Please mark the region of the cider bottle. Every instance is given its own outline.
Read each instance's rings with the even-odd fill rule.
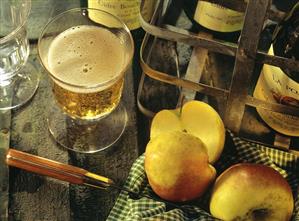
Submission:
[[[232,10],[217,4],[199,0],[184,0],[184,9],[187,15],[193,23],[197,31],[198,30],[202,30],[212,34],[214,38],[221,39],[226,41],[237,42],[241,30],[243,26],[244,13]]]
[[[261,73],[255,88],[253,96],[255,97],[269,102],[282,104],[292,106],[299,107],[299,72],[281,68],[265,64],[262,69]],[[272,44],[269,50],[269,54],[288,58],[290,59],[299,60],[299,2],[297,2],[290,12],[289,12],[281,23],[277,25],[274,31]],[[257,108],[257,111],[266,124],[278,132],[290,136],[299,136],[299,117],[271,111],[260,108]]]

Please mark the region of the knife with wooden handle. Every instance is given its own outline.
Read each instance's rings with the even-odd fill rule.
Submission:
[[[31,172],[65,181],[70,183],[89,186],[102,189],[114,188],[126,192],[132,199],[138,199],[144,197],[158,201],[163,202],[167,205],[171,207],[180,209],[185,212],[192,215],[196,212],[189,209],[185,207],[162,199],[155,196],[135,192],[127,187],[117,185],[112,179],[93,173],[81,168],[66,164],[65,164],[45,158],[37,156],[13,149],[8,149],[5,160],[7,165],[15,167]]]
[[[71,183],[75,184],[79,184],[93,186],[99,188],[106,188],[110,186],[113,182],[111,179],[89,172],[86,170],[81,168],[44,158],[13,149],[8,149],[6,157],[6,161],[7,165],[15,167],[31,172],[50,177]]]

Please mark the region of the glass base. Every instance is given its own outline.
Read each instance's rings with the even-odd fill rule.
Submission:
[[[18,72],[14,77],[8,80],[0,82],[0,110],[6,110],[13,109],[19,107],[27,102],[32,98],[36,91],[38,87],[40,78],[39,77],[39,73],[36,67],[32,63],[28,61],[24,67],[20,70]]]
[[[49,131],[57,143],[66,148],[73,151],[83,153],[93,153],[104,150],[116,143],[124,132],[128,119],[126,109],[124,105],[120,103],[117,108],[106,117],[95,120],[89,120],[75,119],[71,118],[66,114],[59,109],[56,105],[52,105],[52,106],[47,119]]]

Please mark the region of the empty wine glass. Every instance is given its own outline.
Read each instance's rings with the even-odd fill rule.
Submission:
[[[0,3],[0,74],[0,110],[6,110],[14,108],[24,104],[33,96],[38,86],[39,80],[39,75],[34,65],[29,62],[27,62],[30,50],[29,49],[29,44],[27,36],[27,29],[26,27],[31,6],[30,0],[1,0]]]

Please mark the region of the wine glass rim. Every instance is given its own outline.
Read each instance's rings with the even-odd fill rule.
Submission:
[[[39,37],[38,42],[38,56],[40,60],[42,65],[54,80],[71,87],[81,89],[94,89],[98,88],[102,86],[111,85],[123,76],[128,69],[131,63],[134,53],[134,43],[133,38],[129,29],[125,23],[121,19],[114,15],[106,11],[94,8],[82,7],[78,7],[80,8],[73,8],[65,11],[57,15],[50,19],[46,25],[44,27]],[[106,14],[112,17],[118,21],[121,25],[121,27],[125,30],[129,37],[131,46],[132,46],[130,51],[129,52],[129,56],[127,60],[126,58],[126,63],[123,68],[120,74],[116,76],[109,80],[97,84],[86,86],[88,85],[83,85],[70,83],[57,77],[53,74],[51,72],[46,66],[43,61],[44,60],[41,55],[40,46],[43,35],[44,36],[45,32],[50,24],[51,24],[66,14],[70,13],[71,12],[81,11],[84,10],[89,10],[98,11],[104,14]]]
[[[28,20],[29,15],[31,11],[31,0],[24,0],[22,3],[22,5],[25,4],[26,10],[27,10],[24,18],[22,22],[13,30],[8,34],[1,38],[0,39],[0,44],[1,44],[7,41],[8,40],[10,40],[15,34],[19,32],[20,29],[25,26]]]

